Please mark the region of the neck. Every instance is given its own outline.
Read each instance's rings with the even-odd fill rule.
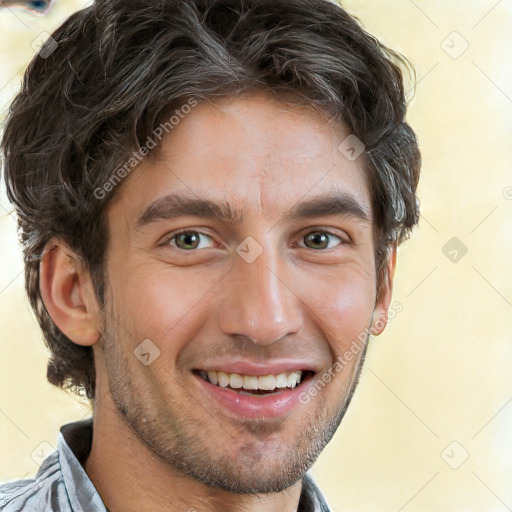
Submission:
[[[94,407],[93,436],[91,451],[84,467],[106,506],[110,512],[134,512],[144,510],[172,512],[176,511],[201,512],[243,512],[247,511],[256,512],[295,512],[298,506],[302,485],[301,480],[282,492],[253,495],[242,495],[209,486],[183,473],[157,456],[131,429],[112,401],[110,393],[106,393],[101,400],[96,402]]]

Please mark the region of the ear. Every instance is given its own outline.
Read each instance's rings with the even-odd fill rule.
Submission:
[[[394,274],[396,265],[397,247],[395,243],[388,247],[386,254],[386,260],[384,269],[378,274],[378,287],[376,301],[372,319],[372,324],[369,331],[373,335],[378,335],[382,333],[387,325],[388,321],[388,310],[391,302],[393,286]]]
[[[40,264],[40,271],[39,284],[42,298],[49,315],[60,330],[71,340],[77,344],[85,346],[92,346],[97,342],[100,336],[101,324],[101,310],[94,291],[90,274],[78,255],[64,242],[58,239],[52,239],[46,244]]]

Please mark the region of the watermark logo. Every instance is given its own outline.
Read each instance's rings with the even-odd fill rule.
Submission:
[[[39,444],[31,453],[31,458],[39,467],[43,462],[51,453],[55,451],[55,448],[47,442],[45,441]]]
[[[450,57],[455,60],[459,58],[469,47],[468,41],[457,31],[452,31],[441,43],[441,47],[445,52]]]
[[[263,250],[262,246],[252,237],[248,236],[237,246],[236,251],[239,255],[245,261],[249,264],[253,262],[262,254]]]
[[[350,161],[354,161],[365,151],[365,146],[363,142],[355,135],[351,134],[342,141],[338,148],[341,153]]]
[[[161,352],[159,348],[149,339],[146,339],[136,347],[134,351],[134,355],[146,366],[150,365],[160,356]]]
[[[441,457],[448,466],[455,470],[464,464],[469,457],[469,453],[467,451],[460,443],[456,441],[452,441],[441,453]]]
[[[442,248],[442,252],[450,261],[454,263],[458,263],[468,252],[468,248],[460,239],[456,237],[452,237]]]

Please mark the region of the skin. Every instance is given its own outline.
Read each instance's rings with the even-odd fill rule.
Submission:
[[[362,350],[338,372],[331,370],[338,356],[346,352],[362,332],[382,333],[386,323],[397,251],[392,246],[382,282],[376,282],[374,235],[369,188],[361,158],[349,162],[337,148],[350,132],[305,107],[281,103],[262,92],[246,96],[199,103],[163,141],[156,159],[145,161],[121,184],[107,210],[110,238],[106,258],[107,279],[105,312],[98,305],[87,269],[63,241],[51,240],[41,262],[41,292],[48,311],[60,329],[76,343],[93,346],[97,378],[92,451],[84,467],[110,511],[296,511],[299,501],[302,477],[334,433],[347,407],[362,361]],[[277,360],[306,359],[320,377],[329,372],[334,376],[307,404],[297,403],[285,416],[248,418],[226,409],[206,394],[193,370],[206,367],[221,356],[266,364]],[[171,193],[224,201],[243,211],[243,221],[236,224],[189,215],[159,220],[136,230],[136,220],[152,202]],[[291,221],[282,218],[297,203],[335,191],[347,194],[369,213],[368,222],[347,214],[325,215]],[[134,356],[134,349],[147,338],[160,350],[160,356],[147,366]],[[247,263],[235,250],[250,235],[263,251],[252,263]],[[204,233],[195,249],[174,234],[183,229]],[[320,231],[333,233],[319,242],[305,235]]]

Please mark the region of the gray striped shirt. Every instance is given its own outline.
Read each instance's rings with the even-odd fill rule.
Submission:
[[[17,480],[0,485],[0,512],[108,512],[101,498],[84,469],[83,465],[89,454],[92,440],[92,418],[79,422],[71,423],[63,426],[60,431],[57,449],[47,457],[41,465],[35,477],[31,479]],[[303,487],[297,512],[330,512],[322,495],[310,476],[306,475],[303,480]]]

